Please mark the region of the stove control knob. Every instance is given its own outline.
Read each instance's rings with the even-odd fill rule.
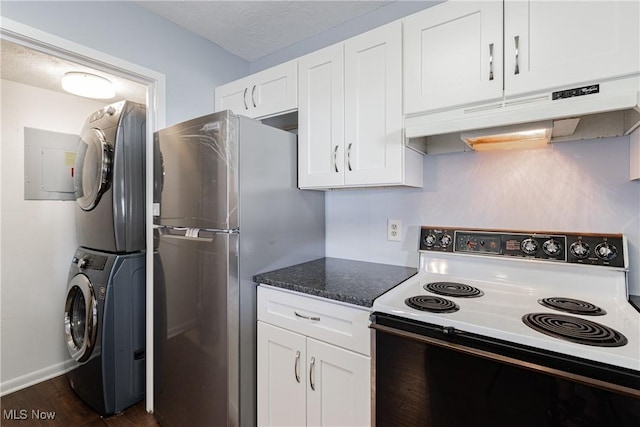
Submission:
[[[425,236],[423,240],[425,245],[428,247],[433,247],[437,240],[436,236],[432,233],[429,233],[429,234]]]
[[[537,252],[539,248],[538,242],[532,238],[527,238],[521,242],[521,248],[522,252],[526,255],[535,255]]]
[[[605,241],[597,245],[595,249],[595,252],[598,257],[599,258],[605,261],[611,261],[617,257],[617,248],[613,245]]]
[[[560,255],[562,251],[562,244],[558,241],[552,238],[544,242],[542,247],[544,252],[545,253],[550,256],[554,257]]]
[[[570,249],[571,254],[575,256],[576,258],[581,259],[587,258],[590,252],[590,248],[589,245],[581,240],[579,240],[571,244]]]
[[[452,243],[452,239],[450,235],[448,234],[444,234],[444,235],[440,237],[439,242],[440,246],[444,248],[449,247],[451,244]]]

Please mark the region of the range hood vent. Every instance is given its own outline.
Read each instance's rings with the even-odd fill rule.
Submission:
[[[405,119],[407,146],[425,154],[434,154],[487,149],[523,149],[555,142],[570,141],[628,135],[640,126],[640,77],[635,76],[599,86],[599,92],[588,95],[565,98],[557,98],[553,92],[454,110],[440,111],[409,116]],[[541,132],[542,138],[532,138],[530,132],[537,129]]]

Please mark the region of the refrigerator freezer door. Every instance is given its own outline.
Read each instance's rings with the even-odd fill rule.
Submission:
[[[238,305],[238,235],[223,233],[218,234],[202,232],[201,237],[187,238],[170,234],[160,234],[159,253],[162,265],[161,277],[155,279],[154,303],[155,307],[154,367],[155,389],[155,414],[164,426],[238,426]]]
[[[238,183],[237,164],[238,155],[237,118],[226,111],[187,121],[154,133],[154,158],[161,166],[156,168],[154,207],[154,223],[168,226],[213,229],[234,229],[238,227],[237,210],[237,187]]]

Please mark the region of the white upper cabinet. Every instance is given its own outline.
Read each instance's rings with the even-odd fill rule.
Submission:
[[[640,56],[638,26],[640,1],[543,1],[506,0],[502,1],[447,1],[404,19],[404,76],[405,114],[450,109],[457,106],[485,103],[552,90],[569,89],[588,84],[596,84],[640,71]]]
[[[345,65],[345,144],[346,150],[345,185],[403,184],[403,155],[404,151],[402,101],[402,24],[398,21],[348,40],[344,43]]]
[[[378,28],[338,44],[299,58],[299,188],[326,188],[393,185],[422,186],[422,156],[405,148],[403,138],[402,93],[402,27],[399,21]]]
[[[255,118],[263,118],[296,110],[298,101],[297,86],[297,61],[293,60],[218,87],[215,91],[215,111],[230,109],[236,114],[240,114]]]
[[[505,5],[504,27],[505,93],[507,97],[556,88],[569,88],[585,84],[598,83],[605,79],[615,78],[636,73],[640,70],[640,57],[638,25],[640,18],[640,1],[518,1],[506,0]]]
[[[462,2],[450,1],[410,16],[404,20],[404,54],[405,114],[451,107],[457,105],[502,98],[502,1],[468,1]]]
[[[299,183],[300,188],[331,187],[344,185],[344,78],[343,45],[337,44],[307,55],[299,59],[299,72],[298,147]]]

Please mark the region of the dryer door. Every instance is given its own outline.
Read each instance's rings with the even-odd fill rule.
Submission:
[[[103,193],[107,191],[110,185],[110,179],[112,160],[112,152],[104,134],[100,129],[92,128],[87,131],[81,136],[76,155],[74,178],[74,188],[76,200],[79,206],[86,211],[92,210],[98,203]]]
[[[83,274],[77,274],[71,281],[68,286],[65,308],[64,323],[65,321],[65,335],[67,346],[71,356],[77,361],[81,362],[85,361],[89,358],[96,343],[98,324],[98,308],[95,293],[92,285],[88,278]]]

